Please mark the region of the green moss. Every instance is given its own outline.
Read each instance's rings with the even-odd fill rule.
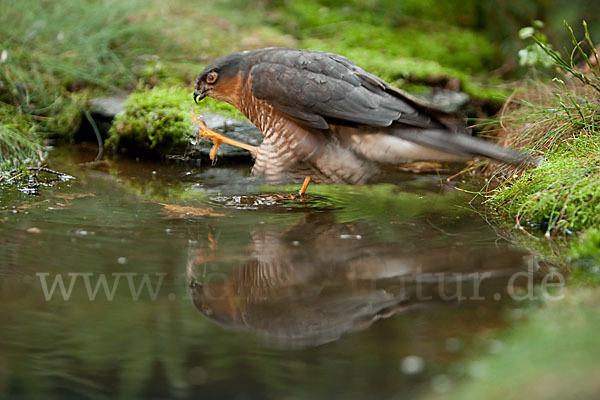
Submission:
[[[242,114],[230,105],[210,99],[203,100],[200,106],[196,106],[192,99],[192,90],[188,88],[172,87],[156,87],[151,89],[141,88],[131,94],[124,105],[125,112],[117,116],[113,122],[106,144],[120,150],[126,149],[130,153],[140,155],[160,156],[184,152],[189,143],[192,136],[193,128],[190,111],[195,108],[198,114],[208,111],[217,112],[236,119],[243,119]]]
[[[600,156],[597,139],[593,137],[579,137],[569,143],[563,144],[547,155],[545,162],[539,167],[530,169],[512,180],[506,182],[495,191],[490,201],[491,205],[501,209],[522,224],[528,223],[532,227],[541,229],[549,235],[557,231],[565,232],[582,230],[600,223]]]
[[[453,26],[446,23],[430,21],[424,23],[419,19],[409,18],[399,10],[400,20],[393,18],[382,18],[377,14],[382,13],[358,3],[350,5],[346,4],[333,5],[326,7],[318,2],[302,0],[286,5],[283,10],[281,25],[302,40],[313,38],[319,38],[334,46],[341,44],[346,47],[355,47],[380,50],[390,59],[401,57],[409,57],[435,61],[444,66],[469,72],[477,72],[493,65],[498,61],[496,48],[480,33],[458,26]],[[386,4],[386,13],[391,13],[397,6]]]
[[[188,108],[191,104],[189,92],[174,88],[153,88],[155,89],[137,91],[131,94],[125,104],[125,113],[118,115],[115,119],[109,133],[110,137],[106,144],[121,149],[125,149],[136,154],[147,154],[160,155],[172,153],[179,151],[187,145],[191,130],[191,121]]]

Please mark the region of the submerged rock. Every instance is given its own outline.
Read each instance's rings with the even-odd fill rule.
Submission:
[[[466,107],[468,107],[471,101],[471,97],[467,94],[463,92],[445,89],[437,89],[425,94],[417,94],[416,96],[432,106],[448,113],[457,113],[464,112]]]

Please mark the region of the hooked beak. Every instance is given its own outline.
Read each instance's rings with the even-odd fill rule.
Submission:
[[[196,104],[198,104],[198,102],[205,98],[207,94],[207,90],[203,90],[197,89],[193,92],[193,98]]]

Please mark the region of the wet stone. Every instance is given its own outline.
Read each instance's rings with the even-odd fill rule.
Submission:
[[[416,95],[421,99],[432,106],[446,112],[451,113],[463,112],[469,105],[471,100],[470,96],[463,92],[444,89],[437,89],[426,94]]]
[[[125,111],[124,104],[127,98],[127,94],[122,94],[118,95],[106,96],[90,99],[90,110],[92,115],[102,116],[103,117],[113,119],[116,115],[121,113]]]
[[[208,112],[197,116],[204,121],[209,128],[219,132],[230,138],[255,146],[259,146],[262,141],[263,135],[252,123],[245,121],[241,121],[226,117],[222,115]],[[226,144],[221,144],[217,153],[217,157],[222,158],[233,157],[251,157],[250,153],[246,150]],[[212,147],[212,140],[205,138],[197,138],[191,149],[199,153],[203,156],[208,156]]]

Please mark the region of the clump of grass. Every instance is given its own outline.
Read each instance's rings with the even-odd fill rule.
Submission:
[[[17,124],[10,124],[0,123],[0,181],[4,181],[7,177],[1,174],[18,168],[24,164],[30,164],[38,162],[42,160],[42,149],[39,143],[34,138],[31,131],[22,131]]]
[[[61,2],[25,0],[8,0],[3,3],[3,10],[0,14],[0,108],[2,112],[2,144],[0,148],[0,158],[4,167],[40,161],[37,155],[42,139],[49,137],[69,139],[79,127],[89,94],[131,87],[136,84],[138,72],[145,64],[140,57],[159,45],[160,41],[153,37],[153,26],[143,21],[132,22],[130,18],[144,3],[139,1],[121,2],[111,0],[102,2],[69,0]]]
[[[565,233],[575,232],[600,223],[600,144],[596,138],[589,136],[581,136],[557,147],[553,152],[547,153],[547,158],[541,166],[521,173],[517,178],[507,182],[494,192],[490,203],[513,216],[518,227],[522,228],[526,226],[543,231],[548,236],[558,232]]]
[[[28,121],[26,117],[13,113],[10,108],[0,107],[0,183],[13,182],[11,174],[27,165],[37,164],[43,160],[43,154],[42,147],[37,139],[35,129],[35,125]]]
[[[514,218],[517,227],[543,231],[547,237],[557,233],[568,233],[583,230],[600,222],[600,115],[599,111],[600,95],[595,86],[600,82],[597,71],[589,71],[585,75],[576,67],[573,56],[567,61],[558,53],[538,39],[534,39],[564,72],[553,84],[538,84],[528,89],[519,101],[508,105],[500,121],[501,135],[507,144],[513,147],[528,149],[545,157],[545,161],[541,166],[524,171],[510,167],[502,167],[495,170],[495,176],[500,181],[498,187],[491,193],[490,203]],[[575,51],[580,53],[585,62],[589,62],[589,58],[580,43],[576,42]],[[586,26],[586,42],[590,48],[594,48]]]
[[[8,52],[3,79],[7,87],[6,93],[11,97],[14,105],[39,109],[53,104],[62,88],[71,93],[84,86],[96,86],[109,89],[123,88],[136,83],[137,72],[144,66],[141,56],[152,53],[160,44],[152,44],[153,37],[151,24],[142,21],[130,22],[135,12],[145,4],[140,1],[122,2],[111,0],[101,2],[69,0],[60,2],[41,2],[30,0],[8,0],[0,19],[0,33],[4,49]],[[19,98],[18,93],[22,93],[26,96]]]

